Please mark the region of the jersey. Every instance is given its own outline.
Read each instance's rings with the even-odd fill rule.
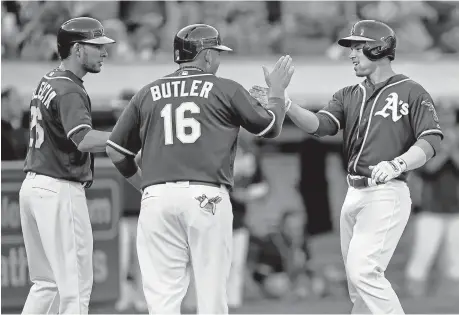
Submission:
[[[91,182],[93,178],[93,159],[90,153],[79,152],[74,136],[84,129],[92,129],[91,102],[83,85],[83,81],[71,72],[57,69],[46,74],[40,81],[33,93],[30,105],[30,135],[29,146],[24,168],[25,172],[32,172],[56,178],[85,183]]]
[[[390,161],[404,153],[419,139],[423,138],[429,142],[433,141],[431,136],[443,136],[432,98],[422,86],[404,75],[395,75],[384,82],[374,85],[367,79],[360,84],[346,87],[335,93],[330,103],[316,114],[319,119],[319,128],[314,134],[318,136],[332,135],[343,129],[343,151],[348,172],[353,175],[371,177],[370,165],[376,165],[382,161]],[[407,173],[403,173],[398,179],[406,180]]]
[[[276,122],[283,121],[282,117],[276,117],[276,110],[283,107],[283,99],[272,111],[262,107],[239,83],[194,69],[181,69],[176,72],[151,83],[142,88],[132,99],[115,126],[107,144],[121,153],[133,156],[142,148],[142,187],[170,181],[199,181],[233,186],[233,168],[240,125],[258,136],[267,136],[273,129]]]

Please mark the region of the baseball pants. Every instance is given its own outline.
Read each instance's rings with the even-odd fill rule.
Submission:
[[[93,268],[92,264],[93,246],[92,229],[84,189],[80,183],[71,182],[29,172],[20,189],[20,215],[24,241],[27,256],[30,278],[33,283],[23,309],[22,314],[88,314],[88,306],[93,283]]]
[[[205,185],[199,185],[184,181],[153,185],[145,188],[142,197],[137,236],[137,249],[142,278],[144,292],[150,314],[180,314],[181,304],[189,286],[191,270],[194,273],[198,313],[227,314],[228,310],[226,289],[231,263],[232,239],[232,208],[227,190],[224,186],[216,187]],[[214,213],[205,207],[201,208],[202,203],[196,199],[204,194],[209,199],[216,197],[222,198],[216,205]]]
[[[241,307],[243,300],[244,278],[246,274],[245,270],[246,268],[250,234],[248,229],[244,227],[237,229],[233,231],[233,241],[232,260],[227,290],[228,294],[228,305],[233,308]]]
[[[398,298],[389,281],[385,278],[384,273],[406,226],[411,210],[411,201],[409,189],[405,182],[393,180],[388,183],[372,187],[360,188],[349,187],[341,212],[340,223],[340,230],[341,248],[347,276],[350,297],[353,304],[352,314],[403,314],[404,312]]]

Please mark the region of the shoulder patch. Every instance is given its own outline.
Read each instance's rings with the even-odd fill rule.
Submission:
[[[428,108],[428,110],[432,112],[433,118],[436,123],[439,123],[439,119],[437,115],[436,110],[434,106],[431,101],[427,100],[423,100],[421,103],[421,105],[429,107]]]

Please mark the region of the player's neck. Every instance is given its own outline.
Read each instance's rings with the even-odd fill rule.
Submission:
[[[388,65],[380,66],[376,68],[376,70],[367,77],[373,85],[383,82],[387,80],[396,74],[391,67],[389,63]]]
[[[79,78],[81,79],[87,74],[87,70],[86,72],[80,65],[73,64],[71,60],[63,60],[60,65],[59,68],[61,70],[65,71],[69,71],[71,72]]]
[[[207,72],[203,69],[204,68],[199,65],[191,63],[183,63],[185,64],[180,64],[179,69],[180,70],[198,70],[203,72]]]

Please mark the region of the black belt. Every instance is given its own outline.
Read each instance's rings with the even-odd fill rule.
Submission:
[[[347,181],[349,185],[350,186],[356,188],[362,188],[376,186],[376,184],[368,177],[355,176],[347,175]]]

